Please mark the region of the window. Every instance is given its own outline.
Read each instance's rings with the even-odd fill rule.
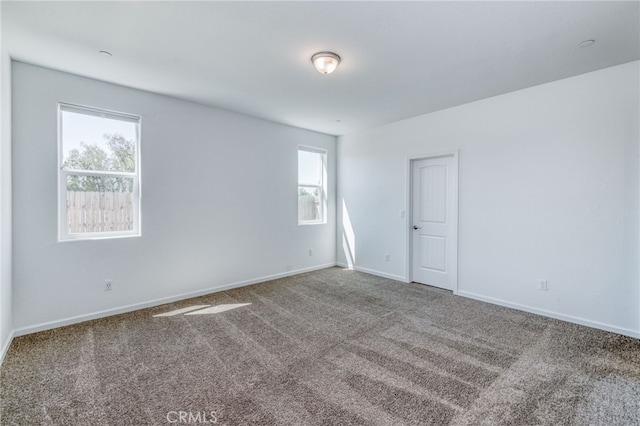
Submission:
[[[59,240],[89,239],[139,235],[140,229],[140,116],[106,111],[61,103],[58,105],[59,127]]]
[[[327,196],[326,189],[327,185],[326,168],[326,150],[302,146],[298,146],[298,224],[315,224],[326,223],[326,204]]]

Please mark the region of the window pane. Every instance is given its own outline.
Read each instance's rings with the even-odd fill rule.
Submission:
[[[68,234],[95,232],[105,232],[128,231],[133,230],[134,217],[133,196],[134,179],[126,177],[114,177],[92,176],[68,175],[67,184],[66,201]]]
[[[125,120],[120,120],[107,116],[103,117],[96,114],[86,114],[62,109],[62,145],[63,169],[130,172],[136,172],[136,161],[137,123]]]
[[[298,194],[298,221],[318,221],[322,219],[321,210],[321,187],[305,186],[299,186]]]
[[[298,176],[300,184],[307,184],[322,185],[322,154],[302,150],[298,150]]]

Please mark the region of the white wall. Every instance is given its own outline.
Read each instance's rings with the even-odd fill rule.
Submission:
[[[638,250],[639,134],[639,62],[634,62],[370,129],[338,138],[338,262],[348,263],[341,243],[345,229],[355,241],[355,267],[407,280],[407,229],[410,224],[398,214],[407,204],[407,157],[459,149],[459,294],[483,299],[640,337]],[[537,279],[548,279],[549,292],[537,290]],[[342,221],[344,204],[351,222]],[[384,262],[384,253],[391,253],[390,262]]]
[[[11,62],[9,56],[3,46],[0,50],[0,364],[9,345],[12,332],[12,296],[11,265],[12,261],[11,252],[11,129]]]
[[[13,225],[14,326],[18,334],[74,321],[73,317],[85,318],[100,312],[112,313],[124,307],[192,292],[200,292],[335,263],[335,138],[170,98],[20,63],[13,62]],[[142,115],[142,237],[135,238],[57,243],[56,175],[56,104],[61,101]],[[328,149],[330,198],[327,225],[297,226],[297,144]],[[103,292],[103,279],[113,279],[113,292]]]

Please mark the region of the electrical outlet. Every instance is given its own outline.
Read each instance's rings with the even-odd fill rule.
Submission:
[[[112,289],[112,287],[113,281],[110,279],[104,281],[104,291],[111,291]]]
[[[542,279],[538,281],[538,286],[539,290],[543,291],[547,291],[548,289],[548,284],[547,280],[542,280]]]
[[[388,262],[390,258],[389,254],[387,253],[385,253],[384,258],[385,261]]]

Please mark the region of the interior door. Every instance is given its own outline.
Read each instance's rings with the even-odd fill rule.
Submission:
[[[412,161],[412,279],[416,282],[451,290],[455,290],[457,286],[457,159],[452,155]]]

